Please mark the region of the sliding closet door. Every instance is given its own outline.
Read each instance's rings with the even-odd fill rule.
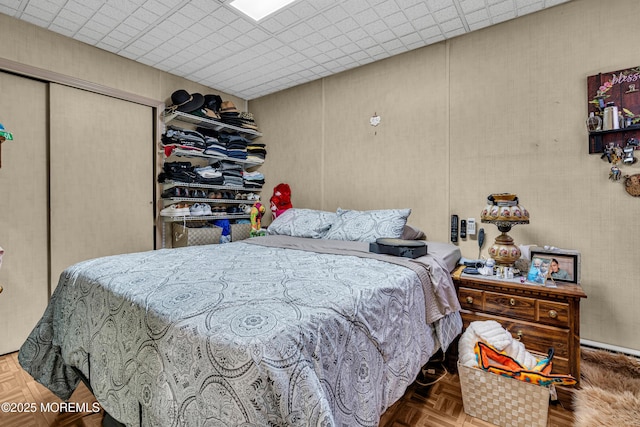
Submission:
[[[68,266],[79,261],[108,255],[151,250],[154,246],[154,222],[153,199],[154,176],[153,167],[153,128],[154,120],[152,108],[89,92],[51,83],[50,92],[50,172],[51,194],[51,272],[52,288],[56,287],[60,273]]]
[[[0,284],[4,289],[0,296],[0,354],[17,351],[45,310],[48,298],[47,206],[47,85],[41,82],[0,72],[0,122],[14,135],[14,140],[1,143],[2,164],[0,170],[0,245],[5,252],[0,270]]]

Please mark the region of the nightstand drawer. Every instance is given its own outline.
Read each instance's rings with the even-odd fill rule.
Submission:
[[[509,295],[500,293],[488,292],[484,292],[484,312],[510,317],[513,317],[526,320],[534,321],[536,320],[535,299],[514,295]]]
[[[470,322],[477,321],[495,320],[505,329],[510,332],[515,339],[519,339],[524,345],[527,350],[533,352],[547,355],[549,348],[554,347],[555,356],[563,358],[569,358],[569,331],[565,329],[532,323],[518,321],[513,319],[490,315],[463,311],[462,316],[465,329]]]
[[[538,302],[538,318],[539,322],[547,324],[565,327],[569,327],[569,314],[570,310],[568,304],[563,303],[540,300]]]
[[[466,288],[460,287],[458,291],[458,296],[460,304],[463,309],[474,311],[482,311],[483,307],[482,291]]]

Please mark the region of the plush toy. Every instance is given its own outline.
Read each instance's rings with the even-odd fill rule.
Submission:
[[[272,212],[274,220],[276,218],[285,211],[290,208],[292,208],[291,197],[291,191],[289,185],[285,183],[280,183],[274,188],[274,192],[270,200],[270,208]]]
[[[0,145],[6,140],[13,140],[13,136],[11,132],[5,130],[4,126],[0,123]],[[0,168],[1,166],[1,146],[0,148]]]
[[[254,203],[251,209],[250,214],[251,227],[250,236],[253,237],[257,236],[264,235],[264,233],[261,229],[261,219],[266,210],[265,206],[260,202],[258,201]]]

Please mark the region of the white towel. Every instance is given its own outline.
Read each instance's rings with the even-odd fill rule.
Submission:
[[[528,369],[532,369],[537,363],[537,359],[530,353],[525,348],[524,344],[517,340],[497,322],[493,320],[471,322],[469,326],[462,335],[459,341],[459,361],[462,365],[472,367],[478,367],[478,362],[475,356],[474,349],[476,342],[481,341],[493,347],[499,351],[503,351]]]

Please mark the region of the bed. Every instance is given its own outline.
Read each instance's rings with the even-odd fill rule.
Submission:
[[[68,399],[82,377],[87,378],[100,405],[117,421],[130,426],[377,426],[382,413],[403,395],[430,357],[450,344],[463,328],[450,272],[461,256],[455,245],[428,241],[428,254],[414,260],[370,253],[367,240],[379,234],[401,233],[398,224],[379,228],[379,218],[374,218],[377,230],[370,234],[359,221],[354,232],[362,241],[357,240],[337,224],[342,215],[291,209],[299,221],[273,221],[269,235],[222,245],[195,246],[112,256],[79,262],[65,270],[44,314],[20,350],[18,360],[25,370],[62,399]]]

